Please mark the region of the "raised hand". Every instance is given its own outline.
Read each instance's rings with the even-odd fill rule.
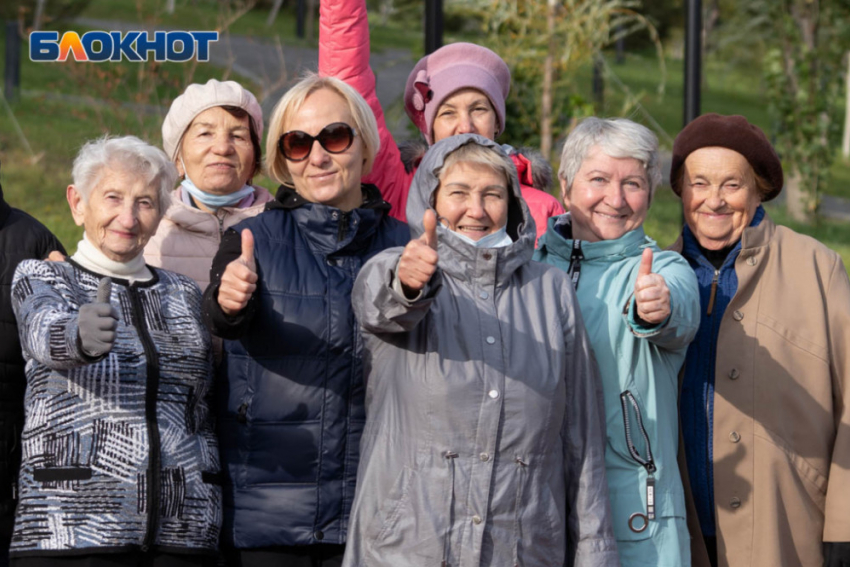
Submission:
[[[429,209],[424,213],[423,222],[424,233],[417,239],[410,241],[406,246],[399,261],[397,273],[406,295],[415,296],[423,289],[436,271],[438,259],[437,246],[437,234],[436,230],[437,222],[435,212]]]
[[[662,275],[652,273],[653,250],[646,248],[643,252],[637,278],[635,284],[635,299],[637,315],[645,322],[655,325],[663,322],[671,314],[670,297],[670,292],[665,280]]]
[[[226,315],[233,315],[245,308],[256,288],[256,283],[258,279],[254,257],[254,242],[253,235],[249,229],[243,229],[241,233],[241,245],[242,251],[240,257],[228,264],[222,277],[218,293],[218,303]]]
[[[95,302],[81,305],[79,310],[78,331],[81,347],[84,353],[91,357],[96,358],[108,353],[113,346],[115,342],[118,317],[117,309],[110,304],[110,297],[112,282],[107,276],[100,281]]]

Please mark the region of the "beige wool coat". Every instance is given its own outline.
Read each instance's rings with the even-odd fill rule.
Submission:
[[[717,348],[713,428],[714,487],[719,567],[822,567],[822,541],[850,542],[850,282],[840,256],[817,241],[774,223],[766,216],[758,226],[745,228],[741,251],[735,263],[739,287],[722,318]],[[702,536],[688,491],[693,566],[709,565]],[[687,482],[684,454],[680,452],[681,473]],[[672,248],[681,252],[682,238]]]
[[[256,215],[263,211],[267,202],[275,198],[264,188],[255,186],[255,202],[249,207],[244,208],[222,207],[214,214],[206,212],[183,203],[179,187],[172,192],[170,205],[162,219],[156,233],[145,246],[144,255],[147,264],[177,272],[192,278],[204,292],[209,282],[209,276],[212,259],[218,251],[224,231],[245,219]]]

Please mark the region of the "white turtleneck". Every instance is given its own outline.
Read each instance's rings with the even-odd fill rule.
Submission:
[[[142,251],[129,262],[118,262],[110,259],[91,243],[84,232],[83,238],[78,244],[77,251],[71,258],[81,266],[96,273],[120,279],[129,280],[131,284],[135,281],[147,281],[153,278],[153,273],[147,268]]]

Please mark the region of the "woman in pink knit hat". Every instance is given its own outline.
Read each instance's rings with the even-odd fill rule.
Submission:
[[[455,43],[443,47],[419,60],[407,79],[404,96],[405,110],[430,145],[449,136],[465,133],[475,133],[494,140],[505,128],[505,103],[510,87],[510,72],[504,61],[488,48],[469,43]],[[370,42],[365,0],[340,0],[335,2],[322,2],[320,9],[319,74],[340,78],[355,88],[368,102],[377,118],[381,139],[381,149],[372,172],[364,181],[377,185],[386,201],[392,205],[391,215],[404,221],[407,195],[420,156],[402,155],[386,125],[382,109],[376,94],[375,76],[369,65]],[[545,231],[547,218],[565,213],[563,207],[548,191],[551,174],[550,165],[539,155],[526,156],[509,147],[505,147],[517,168],[521,184],[522,196],[528,205],[536,225],[538,239]]]

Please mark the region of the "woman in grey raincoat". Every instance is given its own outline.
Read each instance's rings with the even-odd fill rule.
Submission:
[[[367,422],[361,444],[362,453],[344,566],[448,565],[599,566],[619,565],[610,519],[604,464],[604,420],[598,376],[572,287],[565,273],[531,261],[536,228],[520,195],[516,169],[498,145],[482,136],[467,134],[440,141],[429,150],[413,181],[406,211],[414,240],[407,247],[385,250],[364,266],[351,293],[355,312],[365,332],[367,391]]]

